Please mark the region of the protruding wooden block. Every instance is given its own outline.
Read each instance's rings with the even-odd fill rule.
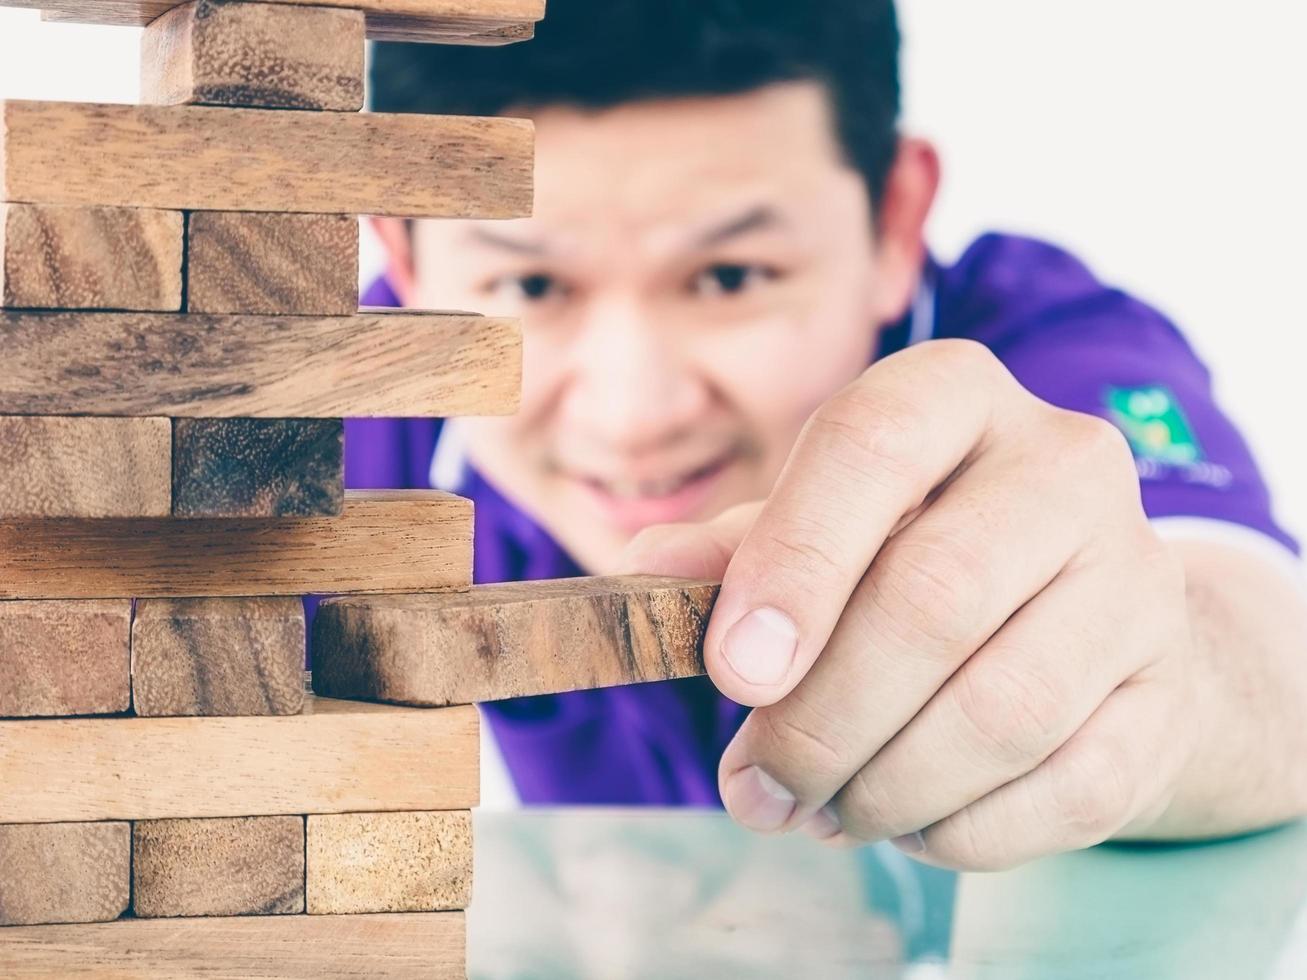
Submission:
[[[298,816],[258,816],[241,818],[147,820],[132,824],[132,898],[134,915],[143,918],[189,916],[258,915],[294,914],[304,911],[305,879],[305,820]]]
[[[176,419],[173,424],[172,515],[179,517],[299,517],[336,516],[342,512],[344,497],[343,432],[342,420]]]
[[[366,13],[368,37],[372,39],[445,43],[504,44],[532,37],[534,26],[545,14],[546,0],[280,0],[285,3],[358,8]],[[35,7],[43,9],[43,19],[50,21],[131,26],[145,26],[177,4],[177,0],[0,0],[0,6]]]
[[[182,978],[275,978],[279,980],[356,980],[373,977],[388,980],[466,980],[466,921],[462,912],[423,914],[367,915],[341,917],[293,916],[125,920],[109,924],[26,927],[5,930],[0,939],[0,968],[7,980],[64,980],[75,977],[171,980]]]
[[[147,106],[58,102],[0,101],[0,200],[50,204],[150,207],[192,211],[203,210],[380,214],[407,217],[507,218],[528,216],[532,205],[533,129],[530,120],[371,113],[328,113],[193,106]]]
[[[385,595],[363,600],[330,598],[317,610],[313,631],[313,688],[321,695],[428,706],[478,702],[694,676],[704,673],[701,644],[718,586],[709,582],[642,576],[528,582],[480,586],[454,596]]]
[[[275,596],[326,593],[431,591],[466,587],[471,580],[472,508],[468,500],[436,491],[362,491],[347,493],[343,514],[337,518],[206,520],[155,519],[126,521],[48,520],[0,522],[0,598],[30,599],[118,597]]]
[[[194,212],[188,218],[187,309],[194,313],[287,315],[348,315],[358,311],[359,221],[350,215],[270,214],[227,212]]]
[[[167,517],[171,507],[171,427],[167,418],[121,418],[0,416],[0,519],[68,517],[93,518]]]
[[[0,601],[0,717],[32,717],[88,715],[124,712],[130,708],[129,643],[133,603],[128,599],[69,601]]]
[[[135,714],[142,716],[225,716],[297,714],[304,704],[305,616],[300,598],[281,598],[191,598],[138,600],[132,628],[132,691]]]
[[[362,11],[225,0],[194,0],[170,10],[149,25],[142,35],[142,102],[157,104],[196,104],[320,110],[357,111],[363,107],[365,28]]]
[[[28,204],[0,204],[0,307],[23,308],[179,311],[182,293],[183,219],[181,212],[134,208],[53,206]]]
[[[521,336],[517,321],[451,314],[373,313],[342,317],[176,315],[141,313],[31,313],[0,313],[0,414],[287,418],[420,417],[510,414],[517,410],[521,377]]]
[[[95,820],[187,818],[318,813],[467,809],[478,804],[479,719],[475,707],[431,711],[309,698],[301,715],[227,718],[115,718],[0,721],[0,824]]]
[[[473,861],[471,814],[465,811],[409,813],[358,813],[308,816],[307,828],[307,911],[311,914],[446,911],[466,908],[471,898]]]
[[[0,825],[0,926],[58,923],[102,922],[117,919],[128,907],[131,852],[129,823],[118,823],[65,823]],[[0,973],[7,977],[13,975],[5,971],[9,933],[0,934]]]

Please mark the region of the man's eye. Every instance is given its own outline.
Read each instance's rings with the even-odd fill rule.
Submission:
[[[692,291],[697,294],[711,296],[736,295],[775,277],[774,271],[761,266],[723,263],[708,267],[695,276],[691,284]]]
[[[539,302],[556,296],[565,292],[558,280],[548,274],[528,274],[530,275],[505,277],[495,281],[491,288],[492,292],[528,302]]]

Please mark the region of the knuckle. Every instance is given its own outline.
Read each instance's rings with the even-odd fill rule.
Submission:
[[[869,842],[884,839],[892,833],[892,829],[902,825],[891,788],[876,774],[874,765],[868,765],[858,772],[841,790],[835,798],[834,807],[843,832],[856,839]]]
[[[1054,808],[1053,818],[1070,846],[1087,846],[1104,841],[1126,824],[1131,817],[1135,797],[1128,754],[1110,741],[1101,741],[1091,746],[1086,746],[1067,759],[1065,765],[1056,769],[1052,789]]]
[[[873,604],[880,615],[911,645],[932,649],[953,648],[967,641],[984,618],[986,601],[985,572],[979,559],[956,542],[922,532],[896,536],[876,560],[870,580]]]
[[[880,483],[912,472],[918,454],[920,431],[913,421],[920,414],[917,406],[883,391],[872,392],[867,386],[855,383],[819,407],[808,420],[804,437],[814,443],[833,466],[846,469],[862,480],[870,478]]]
[[[954,870],[968,872],[984,872],[1008,870],[1017,862],[1002,848],[985,827],[975,807],[968,807],[944,820],[928,831],[928,849],[931,859]]]
[[[1095,472],[1123,482],[1132,488],[1137,487],[1138,477],[1130,447],[1123,433],[1112,423],[1098,416],[1085,413],[1059,409],[1063,441],[1067,446],[1070,454],[1079,459],[1082,465],[1093,468]]]
[[[841,732],[838,725],[807,707],[798,708],[791,699],[777,707],[756,709],[749,719],[751,730],[750,743],[761,767],[777,778],[804,803],[825,801],[810,798],[822,787],[831,788],[842,784],[856,763],[852,744]]]
[[[1063,698],[1056,684],[1042,674],[1027,670],[1017,671],[1006,666],[995,655],[980,669],[962,669],[952,687],[952,699],[971,737],[971,748],[984,756],[986,761],[1007,773],[1045,756],[1058,724]]]
[[[1006,373],[999,360],[989,348],[978,341],[962,338],[944,338],[917,345],[921,357],[930,357],[935,363],[962,376],[991,375],[997,377],[1001,372]]]

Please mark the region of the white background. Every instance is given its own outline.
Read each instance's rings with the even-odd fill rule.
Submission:
[[[1307,460],[1302,429],[1307,417],[1307,382],[1304,378],[1307,278],[1307,105],[1307,5],[1287,0],[1095,0],[1094,4],[1024,0],[900,0],[906,40],[907,126],[938,141],[946,170],[944,190],[932,228],[932,242],[949,259],[984,229],[1014,230],[1046,237],[1071,248],[1107,278],[1159,306],[1179,322],[1213,368],[1223,402],[1250,436],[1277,493],[1284,522],[1307,532]],[[33,11],[0,9],[0,97],[135,102],[138,30],[42,24]]]

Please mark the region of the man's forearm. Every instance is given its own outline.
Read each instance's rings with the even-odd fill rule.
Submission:
[[[1268,561],[1227,545],[1179,540],[1171,544],[1184,561],[1195,652],[1192,675],[1198,747],[1184,770],[1175,794],[1164,810],[1148,822],[1128,828],[1120,837],[1139,839],[1178,839],[1226,835],[1263,828],[1307,814],[1307,593],[1288,575]]]

